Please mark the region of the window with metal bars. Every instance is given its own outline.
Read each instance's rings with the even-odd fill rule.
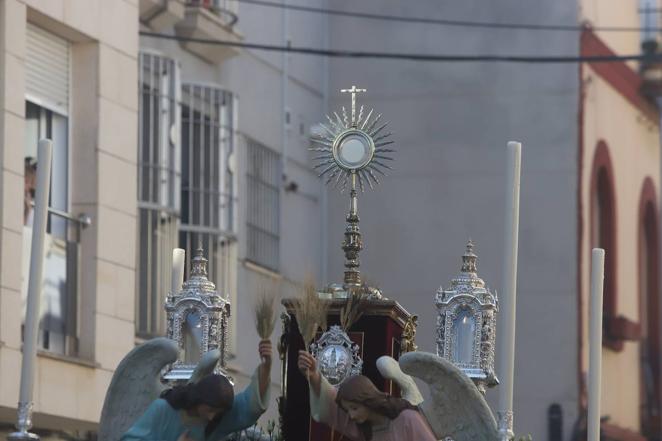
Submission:
[[[192,84],[184,84],[182,88],[182,175],[181,198],[181,221],[179,237],[179,244],[190,257],[198,247],[202,247],[209,261],[208,265],[209,279],[218,284],[225,283],[231,279],[232,261],[235,225],[236,203],[235,191],[236,187],[236,177],[234,171],[236,100],[232,93],[213,86]]]
[[[175,60],[153,53],[139,53],[139,131],[138,168],[138,207],[139,213],[137,278],[138,292],[136,310],[136,330],[139,335],[150,336],[165,333],[165,315],[163,307],[170,281],[172,249],[177,246],[177,226],[179,213],[180,179],[180,140],[178,135],[180,122],[179,85],[179,67]]]
[[[247,139],[247,184],[246,193],[247,215],[247,260],[274,271],[279,271],[280,216],[280,183],[282,179],[281,162],[280,155],[254,140]]]

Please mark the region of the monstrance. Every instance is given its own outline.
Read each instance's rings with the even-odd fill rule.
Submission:
[[[311,150],[315,152],[313,160],[317,162],[315,168],[328,184],[343,191],[349,189],[350,202],[342,246],[344,253],[344,278],[342,283],[332,283],[317,293],[320,298],[327,299],[330,303],[327,319],[331,326],[310,346],[300,337],[294,304],[298,299],[284,299],[283,303],[288,313],[283,316],[283,329],[279,346],[282,371],[282,393],[280,403],[281,426],[286,439],[325,441],[334,439],[332,430],[312,421],[309,410],[308,382],[297,370],[298,350],[309,350],[317,360],[320,370],[330,383],[338,385],[348,376],[361,373],[371,379],[380,390],[391,393],[393,384],[379,374],[376,363],[379,356],[388,355],[397,360],[404,352],[415,350],[416,316],[409,313],[397,301],[384,298],[379,289],[367,285],[361,278],[359,256],[363,243],[359,227],[358,204],[358,192],[375,187],[391,168],[391,134],[385,128],[389,125],[373,110],[369,110],[364,106],[357,107],[357,94],[367,91],[353,86],[340,92],[351,94],[351,108],[331,113],[312,138]],[[352,300],[360,300],[360,317],[352,319]]]
[[[318,162],[314,168],[320,170],[320,177],[328,175],[327,184],[333,184],[336,188],[340,186],[342,193],[349,185],[350,191],[350,205],[342,248],[345,254],[344,285],[331,285],[321,292],[320,296],[330,298],[349,298],[354,295],[376,300],[383,299],[381,292],[362,283],[359,267],[359,252],[364,248],[359,227],[357,187],[363,192],[367,186],[371,188],[380,183],[377,174],[386,175],[385,171],[392,168],[384,162],[391,161],[390,153],[395,151],[386,147],[394,143],[389,138],[392,134],[384,130],[389,123],[381,123],[381,114],[373,116],[374,110],[370,110],[364,117],[365,106],[361,106],[357,117],[356,94],[367,91],[353,86],[349,89],[342,89],[341,92],[351,94],[351,119],[344,106],[342,110],[342,119],[336,111],[333,115],[336,119],[326,115],[329,125],[319,124],[323,131],[312,138],[313,145],[310,149],[319,153],[314,159]],[[350,341],[347,330],[334,325],[322,335],[310,348],[311,352],[319,362],[321,371],[332,384],[336,385],[349,376],[361,373],[362,361],[358,353],[358,346]]]
[[[359,252],[364,248],[359,227],[357,187],[363,192],[367,186],[372,188],[379,183],[378,174],[386,177],[386,171],[392,168],[385,162],[394,160],[390,155],[396,150],[387,147],[395,142],[388,138],[393,134],[384,130],[389,122],[381,123],[381,114],[374,116],[374,108],[364,116],[365,107],[361,105],[357,117],[356,104],[356,94],[367,91],[353,86],[349,89],[342,89],[341,92],[351,94],[351,119],[347,114],[346,107],[342,107],[342,119],[336,111],[332,117],[326,115],[329,125],[319,123],[324,132],[315,134],[312,138],[313,145],[310,150],[321,153],[313,158],[317,163],[314,168],[320,171],[319,177],[327,176],[326,185],[331,184],[343,192],[350,186],[350,208],[346,218],[347,223],[342,248],[345,253],[345,268],[343,290],[337,285],[331,285],[325,292],[332,297],[347,297],[349,292],[358,289],[364,291],[372,298],[382,298],[378,289],[363,287],[359,269]]]

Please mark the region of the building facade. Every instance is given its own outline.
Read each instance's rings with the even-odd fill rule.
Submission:
[[[4,432],[15,421],[21,361],[22,328],[32,226],[31,214],[38,138],[49,137],[54,141],[49,221],[45,252],[44,279],[34,397],[36,414],[35,423],[46,437],[69,433],[83,434],[96,428],[105,391],[116,365],[135,342],[134,309],[135,296],[137,207],[131,195],[136,195],[138,104],[136,91],[138,42],[137,1],[106,2],[24,1],[9,0],[0,2],[2,39],[1,61],[2,119],[1,132],[2,192],[0,326],[0,405]]]
[[[2,196],[0,328],[0,429],[4,436],[15,422],[21,359],[22,322],[28,273],[37,140],[46,137],[54,139],[53,171],[35,391],[35,430],[45,439],[93,439],[106,390],[117,364],[137,343],[165,333],[164,299],[169,289],[172,248],[185,247],[188,257],[201,244],[210,262],[209,276],[232,301],[230,368],[239,388],[246,383],[259,361],[251,307],[262,292],[277,296],[296,295],[296,286],[308,273],[317,279],[321,263],[320,186],[308,163],[307,141],[310,116],[323,113],[322,65],[313,60],[291,61],[291,57],[138,36],[140,30],[170,35],[233,40],[297,40],[323,44],[320,21],[289,22],[279,15],[272,28],[265,28],[263,11],[231,1],[37,1],[5,0],[1,1],[2,59]],[[276,418],[278,363],[274,361],[274,401],[263,421]]]

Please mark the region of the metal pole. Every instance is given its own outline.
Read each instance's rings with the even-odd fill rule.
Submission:
[[[282,51],[282,83],[281,88],[282,110],[282,128],[281,132],[282,150],[281,183],[283,178],[290,179],[287,175],[288,148],[289,138],[288,133],[289,127],[292,123],[292,116],[289,108],[288,91],[290,70],[289,63],[289,53],[286,51]],[[282,37],[284,46],[289,47],[291,43],[289,37],[289,12],[287,7],[288,1],[283,0],[282,23]],[[282,188],[282,184],[279,182],[279,188]]]
[[[588,395],[588,441],[600,441],[600,410],[601,386],[602,329],[604,269],[605,249],[595,248],[592,251],[591,285],[589,335],[589,373],[588,380],[589,384]]]
[[[515,345],[516,295],[518,244],[519,216],[521,157],[521,143],[510,141],[508,146],[507,195],[506,199],[505,246],[506,253],[503,280],[502,316],[501,318],[502,338],[500,346],[499,368],[498,372],[501,379],[501,383],[499,395],[498,420],[499,439],[503,441],[513,439],[513,394]]]
[[[39,310],[43,278],[44,246],[47,223],[48,205],[50,189],[51,164],[52,154],[52,141],[47,139],[41,139],[38,146],[37,176],[35,206],[32,236],[27,302],[27,308],[24,337],[17,426],[18,432],[11,433],[8,437],[8,441],[31,440],[39,440],[38,436],[27,431],[32,427],[32,417],[34,377],[38,339],[39,317]]]

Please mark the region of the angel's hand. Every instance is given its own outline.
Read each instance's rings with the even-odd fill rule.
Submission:
[[[258,372],[260,396],[265,399],[267,390],[270,384],[270,375],[272,359],[272,344],[270,340],[260,340],[258,351],[262,362],[258,367]]]
[[[315,358],[311,354],[306,351],[300,350],[298,360],[298,367],[300,371],[304,376],[308,376],[312,372],[317,371],[317,362]]]
[[[307,378],[316,394],[319,395],[320,385],[321,380],[320,373],[317,368],[317,361],[311,354],[306,351],[300,350],[298,360],[298,367],[301,373]]]
[[[273,352],[271,340],[262,340],[259,344],[259,349],[258,347],[260,358],[264,361],[262,362],[270,368],[272,361],[272,356]]]

